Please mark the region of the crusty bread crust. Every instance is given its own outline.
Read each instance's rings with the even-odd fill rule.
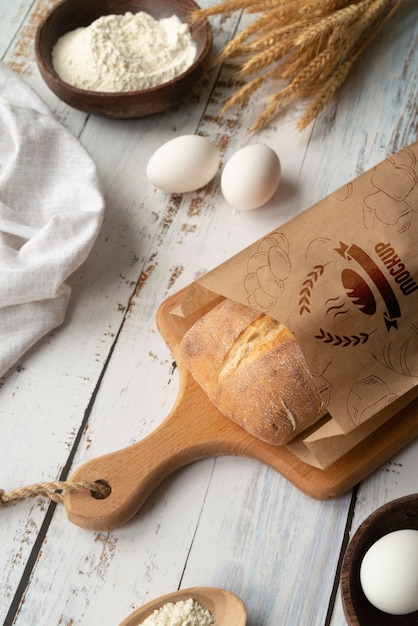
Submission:
[[[300,348],[290,331],[274,319],[242,304],[226,299],[197,321],[184,335],[180,349],[186,365],[193,377],[220,412],[259,439],[274,445],[284,445],[306,428],[320,419],[325,413],[324,407]]]

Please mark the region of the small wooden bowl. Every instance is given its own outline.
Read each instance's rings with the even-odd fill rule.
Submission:
[[[383,536],[391,532],[404,529],[418,529],[418,494],[413,494],[390,502],[379,508],[363,521],[354,535],[348,547],[343,560],[341,574],[341,593],[344,613],[349,626],[397,626],[418,625],[418,611],[407,615],[389,615],[379,610],[369,603],[362,590],[360,580],[360,568],[364,555],[375,542]]]
[[[35,41],[35,54],[40,73],[48,86],[59,98],[69,105],[88,113],[98,114],[117,119],[125,119],[143,117],[164,111],[184,98],[201,78],[209,67],[212,50],[212,34],[210,26],[206,18],[190,26],[190,14],[200,7],[192,0],[65,0],[53,8],[37,29]],[[124,92],[99,92],[80,89],[63,82],[55,71],[52,64],[52,49],[59,38],[66,33],[80,27],[85,27],[101,16],[112,14],[123,14],[129,11],[133,13],[143,11],[158,19],[177,15],[181,21],[189,23],[192,36],[197,48],[195,61],[186,71],[174,79],[159,86],[138,91]]]

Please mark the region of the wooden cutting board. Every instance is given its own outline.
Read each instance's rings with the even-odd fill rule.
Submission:
[[[179,468],[202,458],[224,455],[248,457],[259,461],[274,469],[308,496],[321,500],[331,499],[342,495],[367,476],[418,435],[418,399],[364,440],[347,454],[325,470],[316,468],[302,462],[286,448],[273,446],[257,439],[221,414],[211,403],[184,366],[179,350],[181,338],[197,317],[185,320],[171,313],[182,303],[186,288],[163,301],[157,312],[157,323],[160,332],[173,354],[180,372],[180,385],[177,399],[170,413],[160,426],[144,439],[124,449],[96,458],[80,467],[71,477],[71,481],[89,482],[100,481],[111,486],[111,493],[106,499],[96,499],[87,491],[70,491],[65,492],[64,502],[68,518],[77,525],[92,530],[109,530],[123,524],[135,515],[150,495],[162,481]],[[216,299],[208,307],[214,306]]]

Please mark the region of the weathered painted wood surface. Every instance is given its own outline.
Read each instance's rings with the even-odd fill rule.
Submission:
[[[102,176],[107,210],[102,231],[86,263],[71,277],[72,299],[65,324],[40,342],[0,381],[0,487],[7,490],[39,481],[62,479],[87,460],[138,441],[153,430],[169,412],[177,396],[178,376],[171,353],[157,331],[154,312],[165,298],[388,155],[417,140],[418,6],[414,0],[408,0],[366,53],[337,100],[303,133],[296,132],[297,107],[255,138],[246,135],[257,101],[241,111],[232,110],[219,118],[220,105],[234,88],[234,75],[230,66],[217,67],[189,99],[166,113],[147,119],[121,122],[89,117],[60,103],[41,81],[34,59],[33,40],[38,20],[55,3],[50,0],[0,0],[0,57],[35,89],[59,120],[88,148]],[[0,510],[0,622],[8,625],[116,625],[132,610],[154,597],[181,587],[202,585],[226,587],[240,595],[247,605],[250,626],[345,624],[338,592],[338,569],[345,542],[367,515],[386,501],[417,491],[418,445],[415,441],[352,491],[335,501],[321,502],[308,498],[271,470],[252,460],[228,457],[200,461],[182,469],[162,484],[131,523],[114,531],[98,533],[83,530],[68,522],[63,508],[39,498]],[[272,202],[258,211],[243,213],[226,206],[216,181],[203,190],[182,196],[167,196],[153,189],[143,173],[148,159],[158,145],[178,134],[199,132],[211,138],[221,148],[223,160],[248,141],[263,141],[277,150],[283,165],[282,182]],[[212,19],[216,50],[229,40],[240,25],[238,14],[226,19]]]

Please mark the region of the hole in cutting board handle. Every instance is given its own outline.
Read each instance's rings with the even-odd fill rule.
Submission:
[[[101,479],[96,479],[94,483],[102,486],[107,488],[107,492],[103,492],[103,490],[93,491],[93,490],[90,492],[92,497],[97,500],[103,500],[109,497],[112,491],[111,485],[106,481]]]

